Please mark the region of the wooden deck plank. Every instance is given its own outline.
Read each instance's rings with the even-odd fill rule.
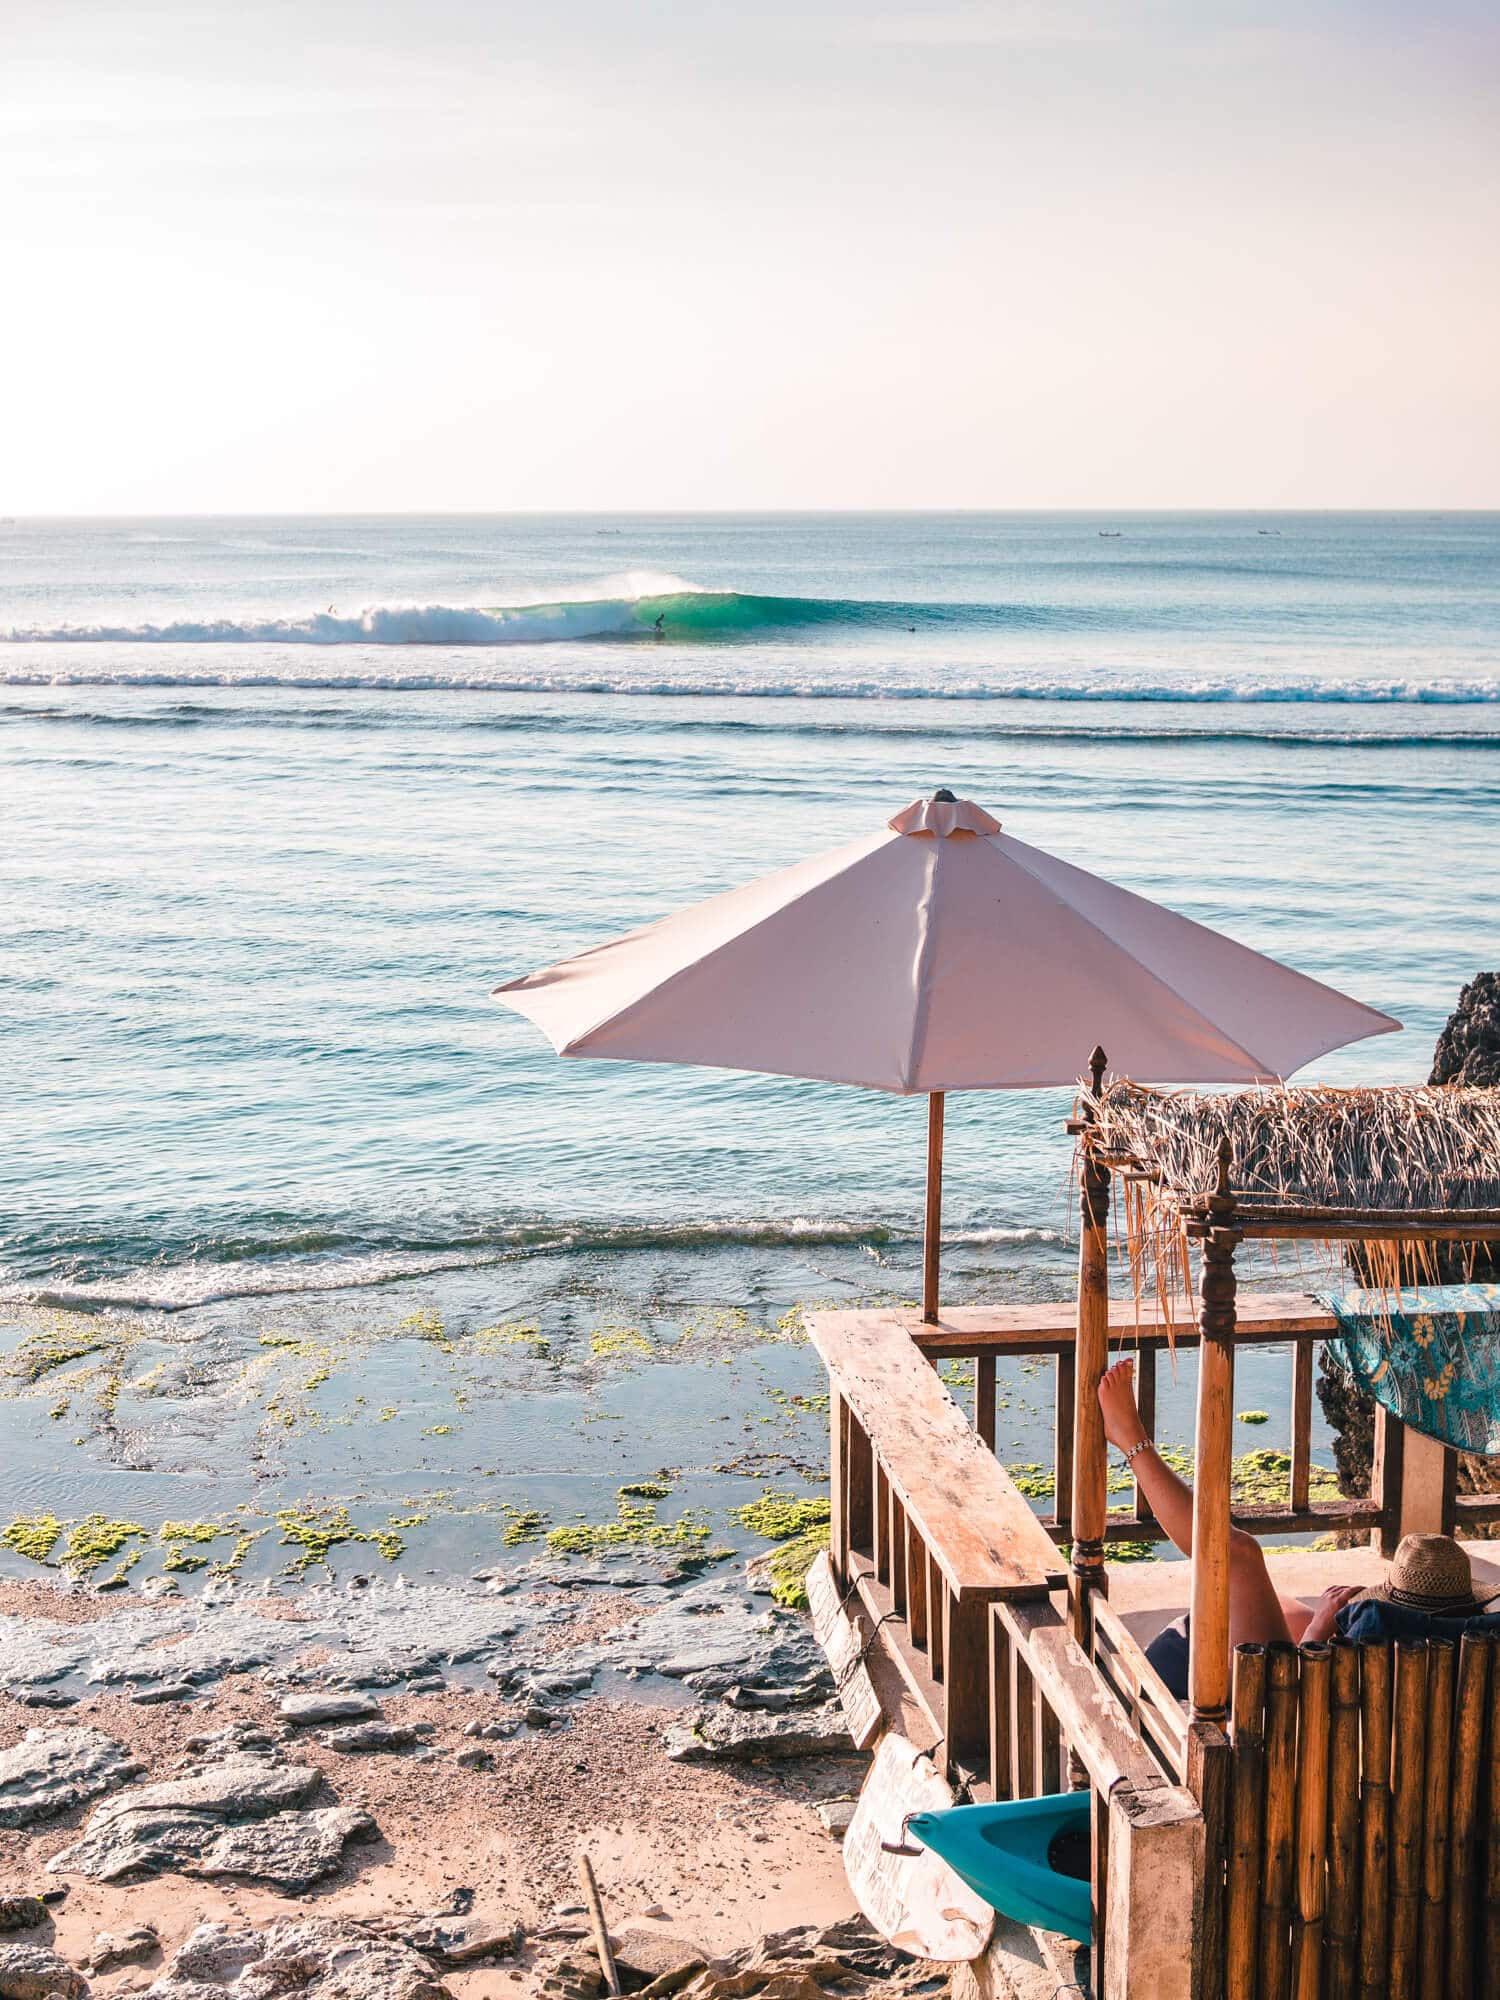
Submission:
[[[925,1354],[935,1357],[981,1353],[1070,1351],[1074,1344],[1076,1305],[1066,1301],[1012,1306],[945,1307],[935,1325],[923,1322],[918,1313],[901,1309],[894,1315]],[[1289,1340],[1300,1335],[1329,1336],[1337,1330],[1333,1315],[1314,1296],[1299,1292],[1273,1293],[1240,1292],[1237,1304],[1237,1343]],[[1177,1300],[1170,1322],[1157,1303],[1142,1301],[1138,1322],[1134,1300],[1117,1298],[1110,1305],[1110,1340],[1133,1343],[1138,1331],[1143,1344],[1194,1346],[1199,1338],[1197,1324],[1187,1303]],[[818,1317],[869,1319],[869,1313]]]
[[[895,1313],[809,1314],[808,1332],[837,1389],[872,1445],[878,1464],[959,1603],[1041,1595],[1061,1585],[1065,1575],[1050,1537],[1002,1467],[984,1445]]]

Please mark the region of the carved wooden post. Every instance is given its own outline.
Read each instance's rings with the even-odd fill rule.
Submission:
[[[1097,1390],[1108,1363],[1109,1315],[1107,1237],[1110,1190],[1110,1172],[1092,1160],[1085,1131],[1080,1160],[1080,1244],[1075,1356],[1074,1442],[1071,1516],[1072,1546],[1069,1581],[1070,1625],[1081,1647],[1089,1649],[1089,1598],[1092,1592],[1108,1588],[1103,1556],[1107,1503],[1106,1444]],[[1089,1058],[1094,1099],[1100,1094],[1107,1058],[1097,1045]],[[1091,1101],[1084,1109],[1083,1125],[1093,1125],[1097,1114]]]
[[[1217,1187],[1209,1198],[1200,1277],[1200,1355],[1196,1426],[1191,1590],[1190,1671],[1191,1712],[1195,1719],[1222,1725],[1227,1719],[1230,1675],[1229,1626],[1230,1507],[1236,1282],[1233,1253],[1241,1237],[1232,1225],[1235,1208],[1229,1177],[1231,1149],[1227,1133],[1220,1141]]]

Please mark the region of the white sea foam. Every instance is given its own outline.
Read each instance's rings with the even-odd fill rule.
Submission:
[[[222,671],[155,670],[139,660],[117,661],[104,668],[0,666],[0,685],[22,687],[283,688],[296,691],[452,692],[522,695],[842,701],[1088,703],[1212,705],[1401,706],[1441,707],[1500,704],[1500,676],[1319,679],[1248,673],[1176,680],[1094,674],[1074,679],[963,676],[917,680],[846,675],[649,673],[623,667],[609,672],[476,672],[470,667],[448,671],[352,668],[343,672],[268,671],[252,666]],[[507,615],[449,610],[445,616],[484,619]]]

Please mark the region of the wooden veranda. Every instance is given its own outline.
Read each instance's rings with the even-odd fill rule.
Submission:
[[[1311,1449],[1316,1348],[1337,1330],[1333,1314],[1308,1291],[1238,1293],[1234,1257],[1245,1241],[1312,1239],[1324,1245],[1500,1242],[1500,1200],[1488,1207],[1342,1205],[1245,1191],[1223,1146],[1208,1184],[1169,1189],[1154,1163],[1123,1151],[1110,1128],[1099,1066],[1077,1119],[1082,1219],[1077,1305],[810,1314],[809,1330],[830,1382],[831,1548],[810,1583],[815,1617],[861,1743],[890,1727],[929,1751],[960,1799],[1018,1798],[1088,1785],[1094,1794],[1092,1991],[1111,2000],[1279,2000],[1288,1995],[1486,1995],[1500,1979],[1500,1663],[1494,1638],[1242,1649],[1230,1663],[1228,1579],[1231,1529],[1362,1538],[1387,1554],[1412,1531],[1473,1536],[1500,1519],[1500,1498],[1457,1493],[1454,1452],[1379,1410],[1369,1497],[1315,1497]],[[1171,1696],[1109,1597],[1108,1544],[1165,1538],[1139,1493],[1112,1512],[1097,1384],[1116,1350],[1138,1351],[1140,1415],[1154,1437],[1157,1359],[1168,1344],[1197,1356],[1194,1541],[1185,1576],[1192,1621],[1189,1703]],[[1236,1349],[1283,1346],[1290,1372],[1291,1466],[1283,1500],[1238,1508],[1230,1492]],[[1148,1179],[1197,1265],[1191,1308],[1166,1296],[1110,1298],[1108,1240],[1111,1181]],[[995,1456],[997,1362],[1011,1356],[1050,1357],[1055,1377],[1054,1511],[1038,1516]],[[972,1406],[966,1413],[936,1371],[950,1357],[972,1363]]]

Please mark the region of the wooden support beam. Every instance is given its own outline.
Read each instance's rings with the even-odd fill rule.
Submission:
[[[1293,1349],[1293,1370],[1291,1408],[1291,1446],[1290,1505],[1295,1512],[1307,1509],[1310,1490],[1314,1344],[1310,1337],[1297,1340]]]
[[[835,1387],[830,1388],[830,1561],[834,1578],[841,1590],[847,1584],[847,1563],[849,1548],[848,1513],[847,1432],[848,1412]]]
[[[874,1462],[870,1442],[856,1416],[840,1398],[844,1417],[845,1530],[847,1550],[873,1556],[873,1506]]]
[[[950,1781],[957,1779],[959,1767],[984,1766],[989,1748],[991,1729],[989,1671],[989,1607],[982,1603],[962,1602],[950,1595],[945,1603],[943,1637],[944,1757]]]
[[[1087,1647],[1090,1594],[1105,1590],[1104,1535],[1107,1506],[1107,1448],[1097,1390],[1108,1364],[1109,1306],[1107,1227],[1110,1195],[1110,1172],[1093,1160],[1085,1144],[1080,1161],[1080,1238],[1075,1357],[1076,1372],[1071,1521],[1073,1536],[1069,1578],[1070,1619],[1075,1638]],[[1097,1046],[1090,1056],[1090,1070],[1096,1098],[1107,1066],[1104,1050]]]
[[[996,1361],[993,1353],[975,1356],[975,1427],[981,1440],[989,1451],[994,1452],[996,1441]]]
[[[1145,1437],[1154,1445],[1157,1434],[1157,1354],[1155,1349],[1143,1348],[1137,1357],[1136,1374],[1137,1405]],[[1146,1523],[1155,1519],[1138,1480],[1134,1485],[1133,1516],[1138,1523]]]
[[[1457,1458],[1449,1447],[1408,1427],[1377,1403],[1372,1464],[1372,1494],[1380,1501],[1380,1520],[1372,1539],[1388,1559],[1406,1535],[1450,1532],[1453,1522],[1453,1484]]]
[[[1230,1497],[1233,1417],[1235,1289],[1234,1250],[1239,1238],[1230,1228],[1216,1231],[1205,1241],[1200,1282],[1200,1355],[1197,1406],[1191,1587],[1190,1672],[1191,1709],[1195,1718],[1222,1724],[1227,1717],[1229,1684],[1229,1575],[1231,1520]]]
[[[929,1324],[936,1323],[939,1315],[944,1119],[944,1093],[932,1092],[929,1097],[927,1168],[924,1243],[923,1318]]]
[[[1054,1517],[1058,1524],[1071,1533],[1074,1456],[1076,1382],[1076,1357],[1072,1350],[1055,1357],[1054,1462]]]

